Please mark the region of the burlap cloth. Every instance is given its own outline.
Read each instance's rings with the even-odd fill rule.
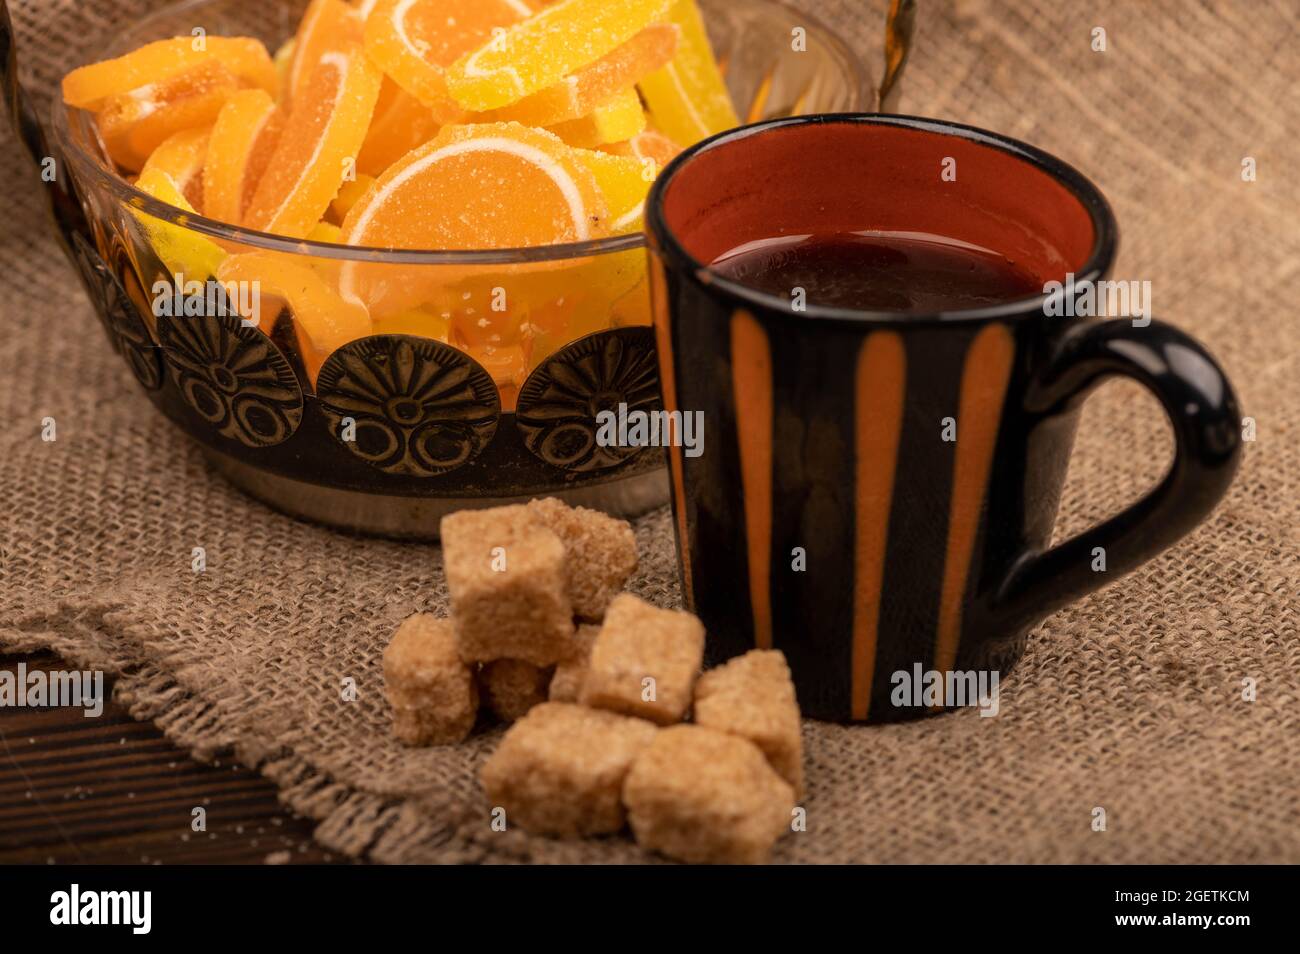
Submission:
[[[1117,277],[1152,280],[1157,312],[1199,336],[1223,362],[1258,430],[1228,501],[1189,539],[1123,581],[1051,618],[1035,633],[1021,667],[1003,685],[1000,716],[980,719],[973,711],[882,729],[806,724],[809,831],[784,838],[776,858],[804,862],[1300,862],[1300,560],[1300,315],[1299,175],[1300,8],[1291,0],[988,3],[922,1],[921,30],[903,101],[904,111],[974,123],[1039,144],[1091,174],[1114,204],[1125,237]],[[407,751],[389,738],[379,655],[396,622],[414,610],[441,610],[445,595],[438,548],[347,537],[280,516],[228,487],[142,397],[123,363],[111,354],[39,211],[35,181],[8,135],[0,153],[7,202],[0,242],[0,509],[0,647],[50,647],[79,664],[119,672],[118,696],[200,759],[228,749],[279,785],[286,805],[320,821],[316,837],[330,848],[383,861],[635,861],[644,858],[626,837],[567,843],[491,832],[475,773],[497,732],[460,747]],[[1110,384],[1088,405],[1058,527],[1062,536],[1098,520],[1155,482],[1172,444],[1155,402],[1133,385]],[[48,92],[67,62],[80,59],[147,2],[20,0],[14,9],[30,83]],[[634,589],[664,604],[678,600],[669,520],[661,511],[637,526],[643,566]],[[801,0],[878,64],[880,1]],[[194,546],[207,549],[207,573],[190,571]],[[58,442],[40,440],[40,421],[56,418]],[[1094,26],[1107,29],[1108,51],[1089,48]],[[1242,182],[1241,161],[1257,160],[1258,182]],[[341,701],[344,678],[358,681],[358,701]],[[1092,831],[1094,808],[1106,809],[1107,831]],[[1242,700],[1244,678],[1258,684],[1256,702]]]

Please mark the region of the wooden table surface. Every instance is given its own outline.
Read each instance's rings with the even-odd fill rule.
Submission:
[[[99,718],[86,718],[80,708],[0,708],[0,863],[152,864],[157,863],[319,863],[345,860],[328,854],[311,840],[312,822],[289,814],[278,803],[275,786],[255,773],[224,760],[202,765],[169,743],[152,724],[138,722],[110,699]],[[62,670],[74,668],[51,654],[32,656],[0,656],[0,669],[15,672],[20,661],[29,669]],[[206,832],[191,831],[193,808],[201,806],[206,810]],[[106,697],[112,681],[105,679]]]

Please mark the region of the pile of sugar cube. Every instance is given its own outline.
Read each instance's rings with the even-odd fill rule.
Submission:
[[[780,652],[755,650],[701,675],[705,630],[693,614],[656,607],[622,590],[637,566],[635,535],[626,522],[554,499],[458,513],[443,518],[441,533],[452,617],[412,616],[399,627],[384,655],[384,674],[396,738],[412,746],[463,742],[476,725],[480,701],[499,719],[513,723],[480,772],[490,806],[504,810],[506,821],[533,833],[572,838],[616,833],[629,824],[639,845],[678,860],[701,863],[761,863],[791,824],[803,785],[799,708],[785,658]]]

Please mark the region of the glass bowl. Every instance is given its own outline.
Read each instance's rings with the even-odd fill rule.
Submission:
[[[289,513],[342,527],[403,537],[433,537],[444,512],[550,495],[628,516],[667,501],[661,449],[606,445],[598,437],[600,411],[653,411],[661,406],[641,232],[571,244],[476,251],[374,249],[288,239],[238,228],[181,211],[138,190],[114,172],[90,114],[58,105],[53,116],[53,145],[65,158],[83,219],[58,218],[111,341],[157,407],[200,444],[217,469],[248,492]],[[864,68],[839,39],[809,16],[771,0],[700,0],[738,115],[746,122],[804,113],[861,110],[871,97]],[[122,54],[149,41],[194,32],[257,36],[273,51],[292,34],[307,0],[192,0],[155,12],[118,37],[96,59]],[[361,276],[390,290],[382,305],[358,317],[339,293]]]

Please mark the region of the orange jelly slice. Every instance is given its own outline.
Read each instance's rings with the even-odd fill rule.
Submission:
[[[217,277],[223,284],[246,283],[246,290],[257,289],[258,295],[245,294],[245,289],[231,300],[255,301],[262,295],[285,302],[292,313],[293,325],[305,366],[313,384],[323,363],[332,352],[347,343],[372,333],[369,315],[363,306],[342,300],[309,262],[287,254],[270,252],[253,252],[230,256],[220,266]],[[244,318],[259,319],[259,328],[270,334],[275,309],[262,302],[258,315],[246,314]]]
[[[461,58],[447,71],[446,82],[452,97],[465,109],[480,112],[502,108],[558,83],[614,51],[650,25],[664,19],[672,0],[564,0],[513,26]]]
[[[357,171],[363,175],[377,176],[413,149],[432,139],[441,126],[430,109],[387,77],[385,77],[373,121],[357,159]]]
[[[71,72],[62,81],[64,101],[74,107],[98,111],[108,98],[172,79],[209,59],[215,59],[244,81],[274,94],[277,87],[276,70],[264,46],[256,39],[205,36],[181,37],[153,42],[121,57],[85,66]]]
[[[312,0],[302,18],[294,41],[292,57],[287,74],[286,103],[291,107],[300,100],[315,69],[325,55],[335,50],[344,49],[362,42],[362,21],[353,9],[341,0]]]
[[[637,158],[647,165],[653,165],[655,169],[652,178],[665,168],[682,150],[680,146],[668,137],[654,129],[648,129],[625,142],[613,143],[599,147],[601,151],[620,156]]]
[[[237,92],[227,101],[213,127],[203,170],[203,206],[206,217],[234,225],[242,224],[244,211],[266,169],[283,129],[283,119],[272,97],[260,88]]]
[[[171,136],[154,151],[144,165],[141,176],[153,172],[164,174],[186,198],[186,211],[206,209],[205,190],[202,175],[210,145],[211,129],[182,130]]]
[[[608,211],[593,174],[560,139],[543,131],[511,123],[445,127],[435,139],[411,153],[381,176],[363,199],[353,207],[343,225],[343,240],[351,245],[423,249],[485,249],[536,246],[587,240],[607,234]],[[389,313],[419,304],[425,292],[417,267],[398,277],[389,266],[349,261],[341,271],[340,286],[343,296],[365,302],[375,313]]]
[[[395,82],[425,105],[440,123],[458,122],[464,111],[451,99],[446,82],[446,67],[491,39],[495,32],[532,15],[532,10],[526,0],[379,0],[365,21],[365,40],[367,53]]]
[[[376,178],[372,176],[361,174],[354,180],[345,182],[330,207],[330,213],[333,221],[341,223],[356,204],[370,189],[374,185]]]
[[[110,156],[120,166],[130,171],[141,171],[149,155],[165,140],[178,131],[212,125],[227,100],[240,89],[241,83],[234,74],[217,60],[209,59],[189,70],[164,81],[111,97],[105,101],[98,117],[99,129]]]
[[[517,121],[526,125],[549,126],[584,116],[645,76],[670,62],[676,51],[680,30],[675,24],[654,24],[602,58],[551,86],[490,114],[491,119],[499,121]]]
[[[677,53],[670,64],[640,80],[639,88],[656,127],[679,144],[691,145],[709,136],[740,124],[713,53],[700,12],[694,0],[674,0],[670,18],[682,31]]]
[[[434,249],[514,248],[580,241],[602,236],[608,212],[592,174],[556,136],[514,123],[446,126],[435,139],[411,153],[380,177],[364,200],[352,209],[343,230],[348,241],[355,245]]]
[[[605,144],[627,140],[646,130],[646,119],[640,99],[634,89],[629,88],[620,92],[586,116],[550,127],[550,131],[572,146],[589,149]]]
[[[245,215],[245,224],[253,229],[296,238],[305,237],[320,221],[346,179],[353,171],[379,95],[382,76],[357,45],[349,49],[325,54],[307,84],[298,108],[293,110]]]

